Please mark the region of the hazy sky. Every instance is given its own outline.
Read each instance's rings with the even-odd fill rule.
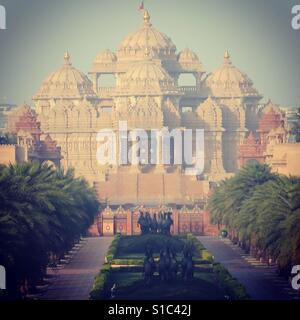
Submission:
[[[145,0],[145,7],[149,9],[154,27],[170,36],[179,51],[187,46],[197,53],[207,72],[211,72],[222,63],[224,51],[229,49],[234,64],[249,75],[255,86],[264,96],[264,101],[269,98],[283,105],[300,106],[300,62],[300,30],[296,31],[291,28],[291,9],[293,5],[300,4],[300,0],[149,0]],[[62,64],[64,51],[69,50],[71,54],[73,65],[84,72],[88,72],[95,57],[104,47],[115,51],[122,40],[128,33],[137,29],[141,22],[141,14],[138,10],[140,0],[0,0],[0,4],[5,6],[7,11],[7,30],[0,30],[0,104],[6,96],[7,102],[15,103],[30,102],[32,95],[36,92],[44,78]]]

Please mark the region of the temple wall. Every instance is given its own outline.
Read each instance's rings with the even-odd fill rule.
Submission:
[[[26,161],[27,161],[27,155],[26,151],[23,147],[15,145],[0,145],[0,164],[4,164],[5,165],[19,163]]]
[[[268,146],[267,150],[268,158],[266,161],[271,167],[273,172],[277,172],[277,173],[289,176],[290,175],[300,176],[300,168],[299,164],[300,154],[300,143],[286,143],[284,144],[280,144]]]
[[[106,208],[106,209],[101,212],[95,220],[95,223],[89,228],[89,235],[94,236],[111,236],[118,233],[124,235],[139,235],[141,232],[138,222],[139,214],[139,210],[127,210],[119,209],[115,211]],[[217,236],[219,232],[219,227],[215,225],[211,225],[209,222],[209,215],[207,211],[195,207],[193,208],[179,210],[175,208],[172,213],[173,224],[171,228],[171,234],[176,235],[181,234],[192,233],[195,235],[210,235]],[[152,208],[147,210],[151,215],[159,210],[159,208]]]
[[[136,173],[130,173],[130,171],[125,173],[109,174],[107,181],[102,181],[96,182],[95,186],[100,198],[100,201],[116,204],[132,203],[137,204],[157,204],[180,203],[193,203],[198,200],[205,198],[209,191],[209,181],[204,181],[196,180],[196,178],[179,173],[152,173],[148,174]]]

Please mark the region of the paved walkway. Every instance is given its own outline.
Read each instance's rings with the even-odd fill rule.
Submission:
[[[228,239],[223,240],[217,238],[205,236],[197,237],[207,249],[213,254],[216,261],[222,263],[232,275],[238,279],[244,286],[252,299],[261,300],[271,300],[294,299],[300,299],[299,293],[292,289],[289,283],[276,275],[274,266],[269,267],[246,254],[237,246],[232,244]]]
[[[57,277],[49,286],[45,292],[41,297],[41,299],[48,300],[88,300],[91,289],[93,284],[94,278],[99,271],[104,261],[105,254],[113,238],[107,237],[100,238],[86,238],[83,246],[75,255],[69,264],[62,269],[58,271]]]

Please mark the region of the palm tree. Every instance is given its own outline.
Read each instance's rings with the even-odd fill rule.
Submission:
[[[243,168],[233,177],[222,182],[210,198],[208,204],[208,208],[212,214],[212,223],[216,218],[219,224],[221,222],[228,227],[231,235],[235,236],[235,221],[239,214],[243,202],[251,197],[256,187],[270,180],[276,179],[276,175],[271,172],[269,166],[258,164],[249,164]]]
[[[211,221],[214,223],[224,223],[239,242],[243,243],[245,247],[260,257],[267,258],[271,258],[277,262],[280,272],[285,275],[290,273],[291,265],[300,263],[300,178],[281,176],[271,173],[268,167],[264,165],[250,165],[238,172],[235,176],[230,179],[226,180],[219,185],[209,200],[208,207],[211,214]]]
[[[0,166],[0,239],[1,243],[0,254],[0,264],[6,266],[12,292],[8,293],[15,295],[34,285],[44,274],[51,257],[59,257],[72,247],[75,241],[81,237],[92,222],[99,209],[99,204],[94,191],[83,179],[75,178],[72,170],[65,171],[61,170],[56,171],[51,167],[34,162],[15,165]]]

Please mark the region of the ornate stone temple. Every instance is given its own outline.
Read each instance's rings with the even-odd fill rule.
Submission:
[[[96,56],[88,76],[72,66],[70,54],[65,54],[63,64],[46,78],[39,89],[33,97],[42,131],[55,141],[61,149],[61,167],[74,167],[77,175],[85,177],[97,190],[101,201],[112,207],[121,205],[132,207],[143,205],[158,206],[164,205],[181,207],[198,205],[202,208],[208,194],[211,184],[233,174],[247,159],[240,155],[240,146],[247,138],[253,142],[255,134],[260,131],[262,136],[267,134],[272,128],[265,130],[260,121],[264,114],[260,111],[259,104],[262,97],[253,86],[252,82],[247,75],[235,67],[227,50],[219,67],[211,73],[206,72],[199,57],[190,49],[186,48],[178,52],[176,46],[169,37],[152,26],[149,13],[145,10],[142,22],[138,29],[126,36],[115,52],[105,49]],[[97,140],[97,133],[101,130],[112,130],[117,133],[125,120],[128,132],[133,129],[157,130],[180,128],[183,132],[187,129],[204,129],[204,170],[200,175],[185,175],[185,169],[189,166],[184,162],[179,165],[174,163],[175,151],[172,147],[171,161],[169,165],[144,163],[130,164],[99,164],[96,157],[98,148],[104,143]],[[192,75],[195,81],[193,86],[180,86],[180,77],[185,74]],[[102,79],[106,74],[115,78],[115,86],[107,87],[102,84]],[[132,139],[129,145],[133,156],[142,151],[136,146],[137,140]],[[161,141],[157,140],[156,146],[160,157]],[[107,209],[102,217],[112,215],[111,210]],[[122,212],[120,220],[126,218],[128,213]],[[186,212],[195,210],[191,208],[182,210]],[[119,137],[116,146],[122,144]],[[182,230],[178,221],[177,230]],[[194,225],[190,220],[186,225]],[[125,231],[125,222],[121,230]],[[128,225],[128,230],[133,228]]]
[[[172,233],[217,234],[217,227],[209,225],[209,216],[205,209],[205,203],[212,186],[217,182],[229,176],[249,161],[267,162],[276,165],[277,171],[287,172],[290,162],[295,168],[296,160],[287,158],[285,122],[284,114],[271,101],[264,105],[259,104],[262,98],[247,75],[235,67],[227,50],[224,55],[220,66],[210,74],[206,72],[199,57],[188,47],[179,52],[169,37],[152,26],[149,13],[145,11],[140,25],[137,30],[128,34],[114,53],[107,49],[97,54],[88,76],[72,65],[70,54],[65,52],[63,64],[45,79],[33,98],[35,105],[35,112],[26,107],[16,108],[7,129],[18,134],[18,144],[28,146],[31,160],[50,161],[65,168],[73,167],[77,176],[84,176],[97,190],[101,202],[107,207],[100,213],[90,231],[93,235],[110,235],[115,233],[136,234],[140,232],[137,221],[140,210],[152,213],[164,210],[172,211],[174,220]],[[186,174],[191,168],[184,155],[185,140],[178,140],[183,149],[175,148],[176,137],[171,135],[174,129],[183,134],[190,130],[204,129],[204,149],[203,170],[194,174]],[[147,132],[167,130],[170,134],[170,162],[162,162],[163,142],[161,135],[155,136],[153,144],[151,134],[141,137],[134,132],[141,129]],[[113,155],[122,162],[101,163],[98,156],[100,148],[109,157]],[[114,142],[109,149],[108,141],[99,139],[99,131],[114,133]],[[193,85],[181,85],[181,79],[185,74],[193,78]],[[103,79],[108,75],[115,80],[113,86],[107,87]],[[191,157],[194,164],[198,161],[199,155],[194,149]],[[193,146],[198,142],[193,134],[192,138]],[[154,156],[158,160],[154,163],[149,160]],[[148,149],[148,156],[140,156]]]

